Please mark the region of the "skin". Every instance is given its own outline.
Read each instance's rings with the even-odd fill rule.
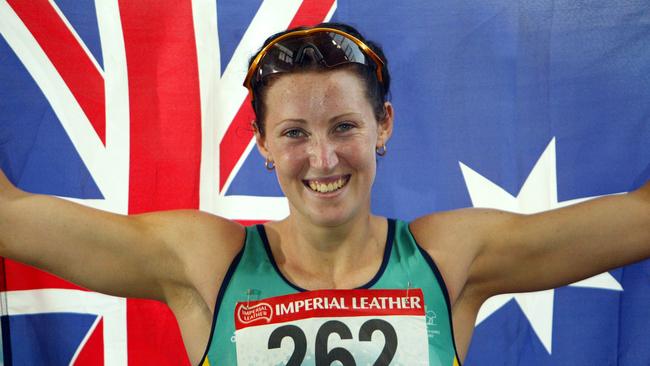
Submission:
[[[289,201],[291,213],[287,219],[266,224],[272,251],[282,273],[296,284],[307,289],[357,287],[372,278],[380,267],[386,233],[386,220],[370,213],[370,190],[376,171],[374,149],[388,141],[392,132],[393,110],[388,102],[386,120],[376,121],[359,80],[347,70],[283,75],[268,89],[266,135],[255,134],[261,154],[275,163],[278,180]],[[198,364],[207,344],[217,293],[228,267],[243,244],[244,230],[239,224],[205,213],[194,211],[161,212],[134,216],[121,216],[92,209],[52,197],[30,194],[17,189],[0,172],[0,255],[41,268],[93,290],[113,295],[156,299],[169,305],[178,320],[191,364]],[[428,215],[411,222],[411,230],[418,241],[438,264],[450,293],[454,331],[460,357],[465,357],[479,307],[488,297],[501,293],[542,290],[559,286],[650,257],[650,182],[637,191],[534,215],[521,215],[492,210],[467,209]],[[334,195],[316,195],[303,184],[306,179],[326,179],[350,175],[348,184]]]

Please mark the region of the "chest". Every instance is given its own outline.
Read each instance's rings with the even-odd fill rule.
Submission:
[[[372,285],[372,290],[350,290],[327,297],[317,292],[299,292],[273,273],[259,274],[253,278],[246,276],[232,278],[219,306],[208,354],[211,359],[235,365],[283,364],[292,365],[327,365],[340,358],[342,365],[373,364],[381,359],[385,365],[452,365],[455,355],[449,310],[443,292],[431,270],[425,267],[425,274],[406,272],[391,268]],[[370,296],[367,291],[377,292]],[[409,276],[418,276],[417,281]]]

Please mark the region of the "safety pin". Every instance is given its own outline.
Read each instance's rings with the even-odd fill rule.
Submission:
[[[259,294],[259,290],[248,288],[245,293],[247,297],[246,304],[246,308],[250,307],[251,296],[253,296],[255,297],[253,301],[257,301],[259,298],[258,299]]]

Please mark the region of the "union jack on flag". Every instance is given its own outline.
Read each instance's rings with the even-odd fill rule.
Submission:
[[[254,147],[249,122],[254,118],[243,83],[248,59],[269,35],[290,27],[331,20],[349,23],[384,46],[392,76],[392,99],[396,112],[396,125],[387,156],[381,158],[373,193],[373,209],[377,214],[409,220],[430,212],[477,205],[531,214],[602,195],[631,191],[650,178],[650,47],[650,10],[642,0],[576,2],[568,0],[459,1],[319,0],[168,0],[146,1],[100,0],[0,0],[0,167],[23,190],[60,196],[96,208],[123,214],[182,208],[200,209],[246,223],[286,217],[289,208],[272,174],[268,173]],[[650,262],[641,262],[558,289],[534,293],[503,295],[490,299],[481,310],[465,365],[650,365]],[[24,265],[4,259],[1,270],[2,349],[5,365],[189,365],[175,321],[166,306],[150,301],[117,298],[94,293]]]

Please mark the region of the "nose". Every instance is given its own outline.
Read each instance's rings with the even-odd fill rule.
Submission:
[[[334,169],[339,162],[335,144],[325,139],[316,139],[312,141],[310,148],[310,165],[314,168],[324,171],[329,171]]]

